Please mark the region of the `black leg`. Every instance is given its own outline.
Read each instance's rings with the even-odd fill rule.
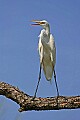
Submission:
[[[54,77],[56,86],[57,94],[57,98],[59,96],[59,92],[57,83],[56,78],[56,74],[54,69]]]
[[[36,97],[37,92],[40,81],[41,77],[41,66],[40,64],[40,68],[38,81],[37,86],[35,91],[34,98]]]

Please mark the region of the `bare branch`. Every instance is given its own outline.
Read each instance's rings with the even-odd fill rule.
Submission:
[[[80,96],[68,96],[70,97],[66,96],[59,96],[58,98],[56,97],[38,98],[35,98],[33,101],[33,96],[29,96],[29,95],[19,90],[18,88],[6,83],[2,82],[0,82],[0,95],[2,95],[12,100],[18,104],[20,105],[20,107],[19,112],[31,110],[52,110],[67,109],[75,109],[80,108]]]

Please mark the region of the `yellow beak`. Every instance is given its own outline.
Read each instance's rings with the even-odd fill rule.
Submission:
[[[35,23],[33,24],[30,25],[41,25],[41,22],[38,20],[33,20],[31,21]]]
[[[36,23],[34,24],[30,24],[33,25],[44,25],[45,23],[45,22],[38,20],[33,20],[31,21]]]

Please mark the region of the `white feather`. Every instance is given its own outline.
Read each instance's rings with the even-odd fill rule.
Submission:
[[[51,33],[50,36],[47,35],[45,29],[44,29],[42,30],[41,31],[41,32],[39,36],[40,37],[39,40],[39,48],[40,62],[41,66],[42,65],[45,76],[47,80],[51,80],[53,73],[54,68],[56,60],[56,51],[54,39]]]

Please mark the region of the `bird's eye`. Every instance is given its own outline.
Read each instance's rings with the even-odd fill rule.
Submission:
[[[45,24],[45,22],[41,22],[41,24]]]

